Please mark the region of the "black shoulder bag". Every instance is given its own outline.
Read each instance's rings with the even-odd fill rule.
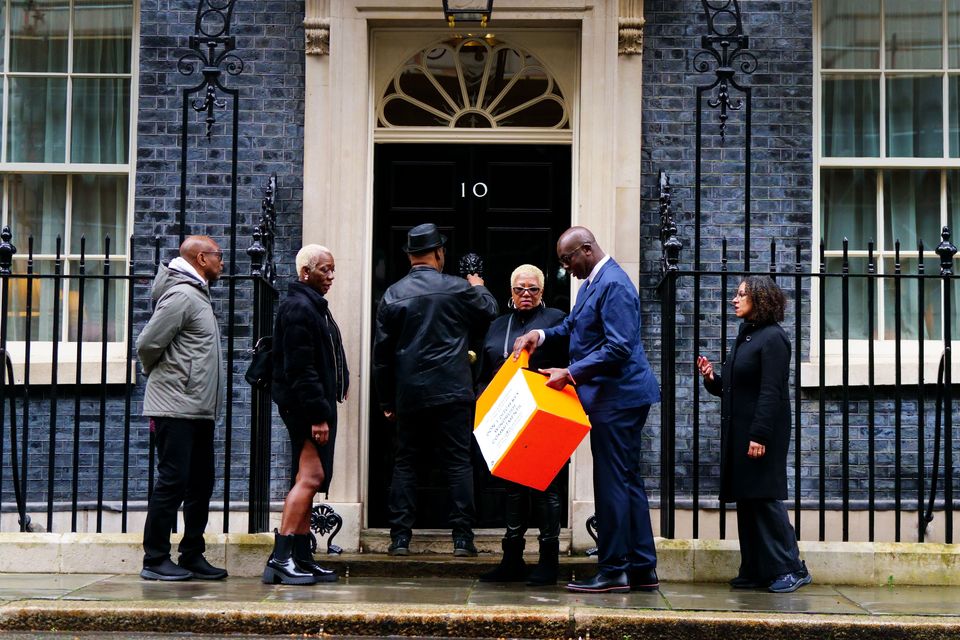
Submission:
[[[245,379],[254,389],[265,390],[269,388],[272,380],[272,336],[265,336],[260,338],[250,352],[251,358],[250,363],[245,374]]]

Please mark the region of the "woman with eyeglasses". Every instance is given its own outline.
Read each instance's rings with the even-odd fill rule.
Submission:
[[[813,580],[800,557],[795,534],[783,502],[787,497],[787,459],[791,427],[791,410],[789,393],[790,341],[779,323],[784,317],[785,295],[770,276],[748,276],[740,284],[731,302],[737,318],[742,320],[738,335],[719,372],[707,358],[699,355],[697,364],[707,391],[721,399],[720,501],[736,503],[741,562],[738,575],[729,582],[733,588],[763,588],[780,593],[792,592]]]
[[[502,542],[503,558],[497,567],[479,578],[486,582],[505,582],[526,581],[531,587],[556,584],[559,559],[559,538],[561,510],[560,485],[566,474],[561,472],[543,492],[507,481],[506,508],[506,532]],[[534,265],[525,264],[516,268],[511,275],[511,298],[508,304],[509,310],[492,323],[486,335],[479,359],[478,393],[484,389],[511,353],[516,339],[531,330],[549,328],[561,323],[566,315],[563,311],[546,307],[543,301],[544,273]],[[568,344],[559,341],[548,348],[538,349],[531,357],[529,366],[533,369],[567,366]],[[533,521],[539,528],[539,562],[529,575],[523,557],[528,518],[532,509]]]

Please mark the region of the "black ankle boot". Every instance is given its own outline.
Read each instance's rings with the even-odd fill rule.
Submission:
[[[523,557],[523,552],[526,540],[522,537],[512,537],[502,539],[503,556],[499,565],[492,570],[480,576],[480,582],[513,582],[526,580],[527,569]]]
[[[281,535],[275,529],[275,544],[274,549],[267,562],[262,577],[262,583],[269,584],[309,585],[317,583],[317,579],[312,573],[305,571],[299,567],[293,557],[294,535]]]
[[[556,584],[558,575],[559,561],[559,541],[557,537],[549,540],[541,540],[539,544],[539,559],[536,566],[529,576],[527,583],[528,586],[544,586]]]
[[[310,548],[310,540],[308,534],[294,534],[294,538],[293,557],[296,563],[302,570],[310,573],[316,578],[317,582],[336,582],[338,578],[337,574],[332,570],[323,567],[316,563]]]

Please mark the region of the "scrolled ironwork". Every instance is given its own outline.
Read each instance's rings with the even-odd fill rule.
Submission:
[[[194,75],[199,65],[203,77],[201,81],[191,92],[202,93],[202,97],[193,100],[190,105],[193,110],[205,115],[206,137],[211,138],[213,126],[216,122],[215,109],[226,109],[226,100],[219,98],[219,92],[230,92],[221,82],[223,72],[235,76],[241,73],[244,67],[243,60],[233,51],[236,47],[236,38],[230,32],[232,15],[236,0],[201,0],[198,4],[195,21],[195,32],[189,39],[190,51],[180,57],[177,63],[178,72],[186,76]]]
[[[745,75],[750,75],[758,68],[758,60],[752,52],[748,51],[749,39],[743,30],[742,17],[737,0],[701,0],[708,26],[709,34],[701,37],[701,50],[693,58],[693,68],[700,73],[715,72],[716,78],[706,89],[716,88],[716,96],[707,100],[708,107],[719,110],[720,136],[724,140],[730,111],[738,111],[743,109],[744,103],[742,99],[733,99],[730,92],[731,88],[745,93],[745,87],[736,80],[737,71]]]
[[[329,504],[322,504],[312,508],[310,525],[311,533],[311,549],[314,553],[318,546],[316,535],[322,536],[329,534],[327,542],[327,554],[342,554],[343,550],[340,546],[333,544],[333,540],[343,527],[343,519]]]
[[[585,526],[587,532],[594,542],[594,546],[586,550],[585,553],[588,556],[596,556],[598,553],[598,529],[597,531],[598,520],[596,514],[593,514],[587,520]]]

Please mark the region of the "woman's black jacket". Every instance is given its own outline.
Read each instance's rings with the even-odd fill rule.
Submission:
[[[790,342],[779,324],[756,325],[746,321],[741,326],[736,340],[722,367],[722,372],[711,381],[704,379],[705,388],[714,395],[721,397],[721,474],[720,501],[727,502],[748,499],[787,499],[786,462],[791,431],[789,386]],[[765,455],[755,459],[746,456],[750,440],[765,445]]]
[[[484,390],[512,350],[516,338],[531,330],[549,328],[560,324],[567,314],[558,309],[538,306],[529,311],[511,310],[496,319],[489,327],[479,356],[476,379],[478,395]],[[557,367],[566,367],[569,363],[568,339],[553,341],[538,348],[530,358],[530,369]]]
[[[301,420],[311,424],[328,423],[333,438],[337,415],[337,403],[342,402],[347,392],[349,376],[339,329],[329,311],[327,300],[318,292],[297,280],[290,283],[286,297],[279,306],[274,329],[272,387],[273,399],[281,409],[293,413]]]

